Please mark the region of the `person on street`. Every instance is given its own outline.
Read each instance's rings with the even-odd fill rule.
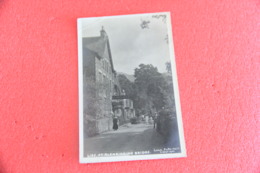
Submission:
[[[115,117],[113,119],[113,128],[114,130],[118,130],[118,119],[119,118]]]
[[[154,130],[156,128],[158,115],[156,114],[158,113],[155,113],[154,120]]]

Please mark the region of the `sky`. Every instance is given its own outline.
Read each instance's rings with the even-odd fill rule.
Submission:
[[[109,39],[113,62],[114,68],[117,72],[121,72],[126,73],[132,75],[134,74],[134,69],[138,67],[140,63],[147,64],[151,64],[159,69],[157,70],[162,73],[166,72],[165,62],[170,61],[170,57],[169,46],[165,39],[167,36],[168,31],[167,26],[167,20],[163,22],[163,18],[153,18],[152,14],[147,15],[134,15],[109,17],[95,18],[86,18],[82,23],[82,37],[91,37],[100,36],[100,31],[103,26],[107,34]],[[142,21],[150,21],[147,28],[142,29],[141,25]]]

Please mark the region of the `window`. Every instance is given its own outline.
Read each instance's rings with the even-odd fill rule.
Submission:
[[[110,80],[110,86],[109,84],[110,92],[112,92],[113,91],[111,78]]]
[[[106,60],[106,71],[108,74],[108,62]]]
[[[103,86],[103,94],[105,98],[106,96],[106,89],[105,85],[106,79],[105,75],[103,75],[103,84],[102,82]]]
[[[97,73],[99,74],[98,77],[98,91],[100,92],[98,92],[100,97],[101,95],[102,97],[102,73],[101,72]]]
[[[104,74],[103,76],[103,81],[104,85],[106,81],[106,78]]]
[[[102,74],[103,73],[99,72],[98,79],[101,84],[102,82]]]

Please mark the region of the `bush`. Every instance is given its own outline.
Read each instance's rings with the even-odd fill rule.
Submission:
[[[178,131],[177,121],[176,116],[175,114],[172,114],[172,112],[168,110],[162,110],[159,114],[157,122],[157,131],[163,135],[163,136],[167,138],[177,131]]]

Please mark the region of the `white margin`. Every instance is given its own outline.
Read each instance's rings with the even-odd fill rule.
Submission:
[[[180,101],[178,85],[176,65],[175,59],[174,48],[171,20],[171,16],[170,12],[161,12],[157,13],[151,13],[123,15],[112,16],[96,17],[82,18],[78,18],[77,22],[78,40],[78,81],[79,87],[78,85],[79,93],[79,163],[95,163],[108,162],[127,161],[142,160],[161,159],[174,158],[187,157],[185,143],[183,127]],[[181,149],[181,153],[161,154],[142,155],[120,156],[104,157],[100,157],[90,158],[84,157],[84,146],[83,115],[83,73],[82,40],[82,24],[83,20],[108,18],[123,17],[138,15],[142,16],[149,15],[154,15],[152,14],[161,15],[167,15],[167,21],[168,39],[170,55],[172,70],[173,85],[176,109],[178,125],[180,145]]]
[[[77,21],[78,40],[78,80],[79,84],[78,88],[79,98],[79,154],[80,152],[79,157],[80,163],[84,163],[84,142],[84,137],[83,124],[84,120],[83,115],[83,61],[82,36],[82,26],[79,18]]]

